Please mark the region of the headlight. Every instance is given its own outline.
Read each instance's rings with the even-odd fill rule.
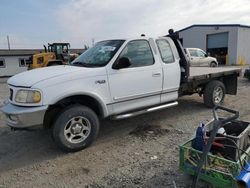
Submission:
[[[41,95],[39,91],[33,90],[21,90],[17,91],[15,98],[15,101],[19,103],[39,103],[41,100]]]

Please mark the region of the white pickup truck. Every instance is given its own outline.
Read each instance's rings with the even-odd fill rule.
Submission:
[[[129,39],[122,39],[101,41],[74,60],[71,65],[63,65],[36,69],[19,74],[10,78],[7,82],[10,90],[10,95],[8,100],[1,110],[7,116],[6,121],[8,125],[14,129],[27,129],[37,127],[41,124],[43,128],[51,128],[54,140],[60,148],[66,151],[78,151],[90,145],[96,137],[98,133],[100,119],[110,117],[114,119],[121,119],[177,105],[178,98],[183,95],[189,95],[196,93],[204,97],[204,103],[208,106],[212,107],[222,103],[224,98],[225,94],[236,94],[237,90],[237,78],[241,69],[233,68],[210,68],[194,67],[190,70],[188,62],[182,47],[178,40],[178,34],[171,32],[167,37],[152,38],[146,37],[140,37]]]
[[[214,67],[218,67],[218,62],[216,58],[209,56],[202,50],[198,48],[185,48],[184,51],[186,52],[187,56],[188,57],[190,62],[190,66],[203,66]]]

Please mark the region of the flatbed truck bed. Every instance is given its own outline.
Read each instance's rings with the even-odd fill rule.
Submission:
[[[181,83],[179,90],[179,96],[187,95],[191,95],[195,93],[197,93],[201,96],[203,96],[205,92],[206,93],[211,93],[208,95],[214,95],[209,91],[208,91],[210,86],[208,87],[206,86],[213,84],[213,85],[217,83],[214,82],[218,81],[222,82],[224,85],[226,94],[236,95],[237,93],[237,78],[240,74],[241,73],[241,69],[240,67],[230,66],[225,66],[223,67],[189,67],[189,75],[187,81],[183,83]]]
[[[204,79],[216,77],[225,75],[238,74],[241,72],[241,68],[240,67],[230,66],[226,66],[222,67],[190,67],[190,74],[188,79],[191,81],[192,80]]]

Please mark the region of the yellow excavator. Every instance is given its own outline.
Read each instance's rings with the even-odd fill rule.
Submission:
[[[78,57],[78,54],[70,54],[69,52],[70,44],[68,43],[51,43],[53,44],[48,43],[48,47],[47,48],[44,44],[44,52],[36,53],[32,55],[27,63],[29,64],[29,69],[33,69],[42,67],[58,65],[62,65],[67,64],[72,61],[77,57]]]

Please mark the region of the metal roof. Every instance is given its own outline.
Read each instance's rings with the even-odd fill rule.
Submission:
[[[195,24],[190,26],[189,26],[178,31],[179,32],[181,32],[188,29],[195,27],[239,27],[246,28],[250,28],[250,26],[246,25],[236,24]]]
[[[0,49],[0,56],[29,56],[34,54],[35,53],[44,52],[44,49],[14,49],[8,50],[4,49]],[[73,53],[81,54],[82,53],[86,50],[84,49],[70,49],[70,52]]]
[[[41,49],[13,49],[9,50],[5,49],[0,49],[0,56],[26,56],[34,54],[35,52],[39,52],[43,50]]]
[[[4,49],[0,49],[0,56],[29,56],[34,54],[35,53],[44,52],[44,49],[10,49],[12,50]],[[70,52],[73,53],[81,53],[85,51],[85,49],[70,49]]]

